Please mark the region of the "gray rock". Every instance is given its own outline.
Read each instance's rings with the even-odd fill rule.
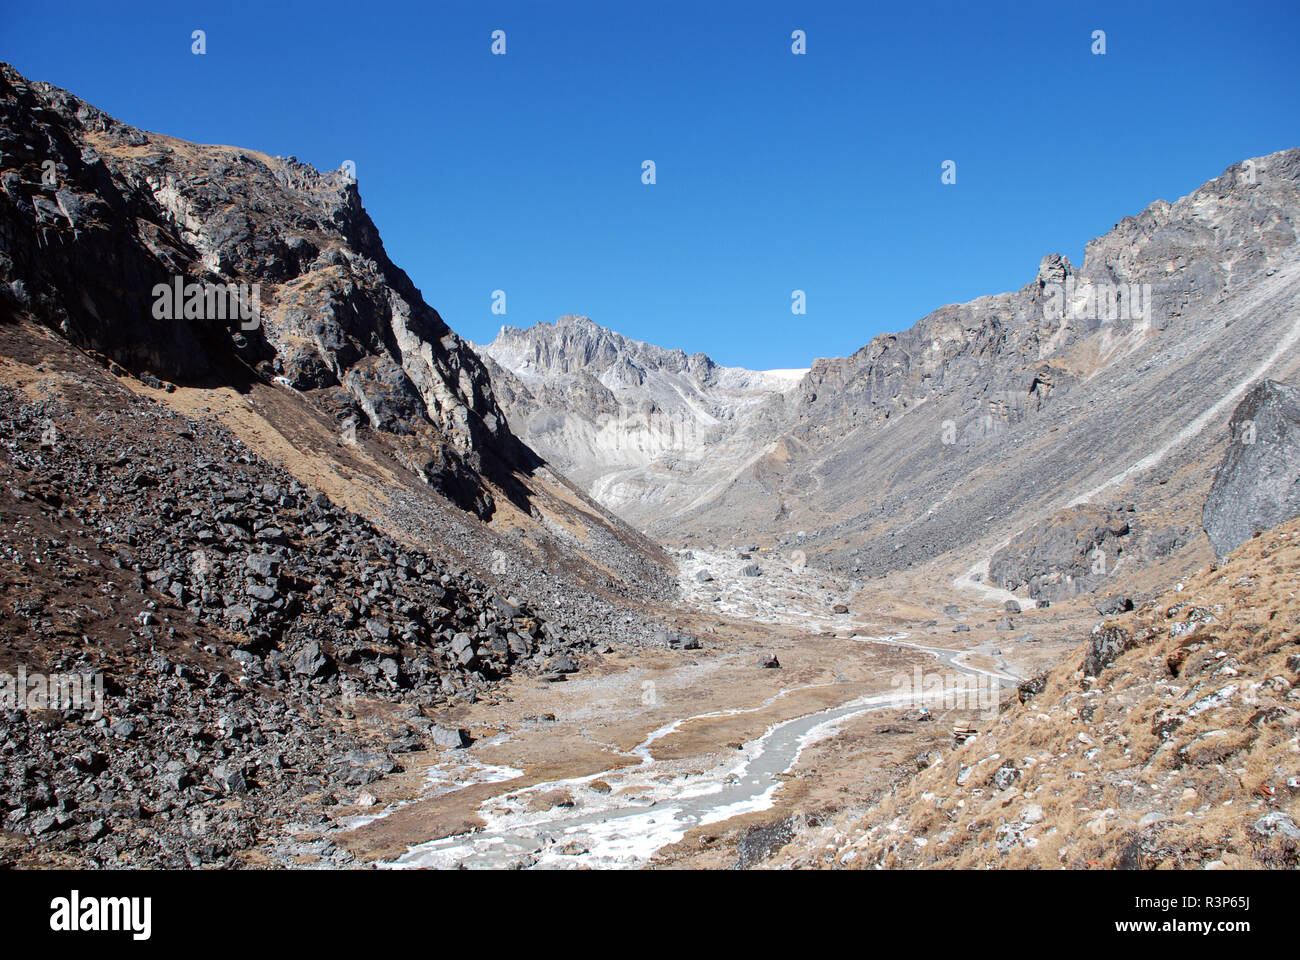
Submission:
[[[227,764],[219,764],[212,768],[212,776],[225,793],[238,794],[247,792],[248,785],[242,770],[235,766]]]
[[[562,655],[552,660],[548,665],[548,669],[554,673],[567,674],[578,672],[578,667],[569,655]]]
[[[1257,819],[1252,826],[1253,832],[1259,836],[1268,838],[1281,837],[1294,841],[1300,841],[1300,829],[1290,816],[1280,811],[1273,811]]]
[[[271,603],[279,596],[274,588],[264,585],[250,582],[245,585],[245,594],[262,602]]]
[[[310,641],[294,659],[293,664],[294,672],[302,676],[310,678],[326,675],[333,665],[329,657],[323,653],[317,641]]]
[[[1096,677],[1125,649],[1131,637],[1128,632],[1119,627],[1112,626],[1097,629],[1091,634],[1081,669],[1087,677]]]
[[[1259,532],[1300,516],[1300,389],[1270,379],[1256,382],[1231,416],[1227,448],[1204,506],[1201,523],[1217,555],[1222,558]]]
[[[522,611],[518,602],[497,596],[492,601],[495,610],[500,618],[509,620],[520,616]]]
[[[379,751],[357,750],[347,754],[338,761],[339,768],[338,779],[344,786],[361,786],[371,783],[400,770],[400,766],[387,754]]]
[[[469,746],[472,740],[467,730],[449,728],[441,726],[433,726],[429,732],[430,739],[437,745],[443,747],[457,749]]]
[[[996,769],[990,779],[990,785],[997,790],[1005,790],[1021,779],[1022,773],[1009,759]]]
[[[1104,616],[1114,616],[1134,609],[1133,601],[1128,596],[1116,595],[1108,598],[1096,605],[1097,611]]]
[[[279,568],[280,564],[278,559],[267,554],[249,554],[246,559],[247,569],[263,578],[269,578],[275,575]]]

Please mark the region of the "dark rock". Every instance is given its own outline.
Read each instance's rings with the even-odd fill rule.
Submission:
[[[429,732],[430,739],[438,746],[456,749],[469,746],[472,742],[469,732],[463,729],[456,729],[440,726],[433,726]]]
[[[1128,596],[1116,595],[1108,598],[1096,605],[1097,611],[1104,616],[1114,616],[1134,609],[1133,601]]]
[[[567,655],[562,655],[549,662],[548,669],[555,673],[568,674],[577,672],[578,668],[572,659]]]
[[[1101,626],[1091,634],[1081,668],[1085,676],[1095,677],[1126,649],[1132,636],[1122,628],[1114,626]]]

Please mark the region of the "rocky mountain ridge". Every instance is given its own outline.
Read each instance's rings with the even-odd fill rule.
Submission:
[[[599,662],[604,650],[657,643],[657,607],[672,596],[669,562],[660,551],[548,468],[508,430],[483,365],[388,259],[350,177],[244,149],[196,145],[129,127],[64,91],[0,67],[0,616],[4,621],[0,675],[81,671],[103,677],[103,716],[74,709],[6,708],[0,739],[0,861],[100,866],[232,866],[256,863],[294,816],[324,823],[321,809],[402,767],[401,756],[464,746],[458,715],[514,677],[549,686]]]
[[[1294,575],[1300,560],[1300,521],[1292,521],[1251,540],[1220,563],[1205,567],[1133,611],[1101,621],[1061,665],[1027,682],[1003,704],[995,721],[980,723],[945,751],[920,758],[920,771],[903,779],[866,811],[846,812],[801,833],[771,866],[828,866],[848,868],[1181,869],[1292,868],[1300,864],[1300,777],[1296,777],[1297,730],[1300,726],[1300,671]]]
[[[596,500],[635,524],[643,524],[666,511],[684,509],[724,476],[731,439],[766,400],[790,390],[803,370],[754,371],[719,365],[703,354],[664,349],[614,333],[581,316],[564,316],[552,324],[540,323],[526,330],[505,326],[491,343],[474,347],[484,359],[513,428],[547,460],[582,485]]]
[[[508,471],[530,459],[506,427],[483,366],[390,260],[360,200],[357,183],[343,170],[320,172],[298,161],[230,147],[197,145],[132,128],[49,83],[28,82],[9,65],[0,65],[0,147],[4,160],[0,194],[0,305],[11,315],[32,317],[132,372],[187,385],[275,377],[297,391],[309,392],[340,424],[388,433],[410,467],[479,515],[491,515],[491,495],[478,480],[481,473],[507,484]],[[219,317],[210,308],[158,310],[160,292],[177,285],[183,290],[233,286],[258,296],[256,318]]]
[[[939,308],[902,332],[879,335],[850,357],[818,360],[792,389],[769,393],[721,436],[705,435],[693,457],[659,461],[654,485],[643,483],[637,497],[604,499],[661,538],[702,543],[733,541],[740,531],[757,542],[798,546],[820,562],[861,578],[922,565],[962,574],[1027,591],[1031,581],[1062,583],[1043,596],[1113,588],[1116,578],[1146,564],[1193,564],[1206,547],[1199,514],[1225,443],[1219,427],[1252,383],[1262,378],[1295,382],[1300,376],[1300,258],[1296,219],[1300,204],[1300,149],[1236,163],[1183,199],[1153,203],[1088,244],[1082,266],[1056,254],[1043,257],[1032,280],[1019,290]],[[559,339],[533,355],[516,346],[512,367],[529,370],[528,394],[502,387],[503,408],[530,439],[561,418],[598,417],[614,409],[601,385],[549,394],[548,387],[594,363],[602,370],[619,369],[621,340],[607,334],[598,351]],[[1085,520],[1071,515],[1080,510],[1124,512],[1137,534],[1115,534],[1108,559],[1093,572],[1095,537],[1080,554],[1064,542],[1025,542],[1041,524],[1070,539]],[[606,490],[608,464],[560,431],[551,447],[589,491]],[[1000,550],[1010,550],[993,577],[987,561]]]

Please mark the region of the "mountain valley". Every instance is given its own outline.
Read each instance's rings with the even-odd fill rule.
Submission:
[[[1300,538],[1300,148],[1236,163],[1183,199],[1156,202],[1090,243],[1081,266],[1049,253],[1021,289],[939,309],[845,357],[756,372],[630,339],[578,315],[502,332],[488,345],[461,340],[386,252],[352,176],[251,150],[194,144],[128,126],[69,93],[1,65],[0,86],[0,674],[95,674],[102,680],[101,716],[58,704],[0,706],[0,863],[25,867],[454,868],[1294,867],[1300,864],[1300,612],[1295,608]],[[160,317],[157,290],[245,290],[255,314]]]

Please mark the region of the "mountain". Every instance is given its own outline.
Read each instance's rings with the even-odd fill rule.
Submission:
[[[564,316],[553,324],[540,323],[526,330],[505,326],[490,344],[474,347],[487,365],[512,427],[544,458],[584,487],[597,501],[634,524],[646,527],[656,518],[689,510],[730,477],[729,458],[749,455],[749,445],[732,443],[749,419],[769,399],[790,392],[806,370],[756,371],[720,366],[704,354],[665,349],[618,335],[584,317]]]
[[[1057,514],[1089,504],[1137,504],[1133,526],[1160,531],[1166,540],[1198,540],[1199,513],[1222,442],[1217,429],[1252,382],[1264,376],[1293,380],[1300,366],[1300,309],[1294,297],[1300,280],[1296,225],[1300,149],[1240,163],[1173,204],[1158,201],[1088,244],[1081,267],[1056,254],[1044,258],[1031,282],[1018,291],[941,308],[902,333],[881,335],[851,357],[817,362],[797,389],[768,412],[774,427],[753,437],[756,448],[775,439],[781,453],[761,456],[736,477],[735,487],[703,505],[682,527],[748,522],[775,535],[806,526],[811,534],[805,548],[843,569],[869,575],[923,564],[979,541],[981,553]]]
[[[1295,605],[1300,266],[1295,227],[1300,150],[1245,161],[1176,203],[1157,202],[1089,245],[1082,266],[1048,255],[1020,290],[940,308],[908,329],[804,370],[752,372],[629,339],[579,317],[502,333],[481,348],[460,340],[388,256],[351,177],[250,150],[193,144],[127,126],[70,94],[0,67],[0,866],[120,867],[760,865],[1295,865]],[[926,673],[1017,700],[955,698],[923,707]]]
[[[1295,381],[1300,370],[1300,248],[1296,245],[1300,150],[1288,150],[1236,164],[1177,202],[1157,201],[1088,244],[1081,266],[1060,255],[1045,255],[1030,281],[1019,290],[940,308],[900,333],[881,334],[850,357],[817,360],[796,385],[769,390],[681,456],[658,455],[650,468],[613,463],[610,452],[566,425],[616,413],[600,381],[577,390],[584,368],[618,372],[633,385],[653,349],[574,323],[503,335],[483,352],[504,357],[512,373],[527,372],[527,394],[502,391],[506,417],[598,497],[657,536],[703,544],[735,538],[799,546],[819,563],[861,579],[923,568],[984,591],[994,553],[995,595],[1004,587],[1047,600],[1103,588],[1139,566],[1192,563],[1208,549],[1199,515],[1224,444],[1219,428],[1250,385],[1262,377]],[[619,483],[633,477],[654,511]],[[675,354],[676,368],[701,369]]]
[[[0,125],[6,170],[0,217],[6,226],[0,276],[5,311],[36,318],[82,349],[98,352],[129,371],[186,385],[278,377],[293,390],[307,392],[341,424],[349,419],[411,442],[401,444],[408,466],[486,517],[492,512],[479,473],[504,482],[508,469],[527,460],[505,425],[483,367],[387,256],[374,225],[363,209],[357,185],[343,170],[321,173],[295,160],[227,147],[201,146],[133,129],[63,91],[24,79],[8,66],[0,68]],[[257,298],[256,318],[208,316],[207,303],[191,303],[191,293],[232,285]]]
[[[353,790],[403,768],[400,756],[435,743],[462,745],[456,714],[514,677],[555,684],[616,649],[654,642],[675,571],[663,552],[554,472],[508,429],[484,366],[389,259],[350,177],[249,150],[193,144],[130,127],[66,92],[0,65],[0,481],[1,618],[0,676],[97,676],[97,713],[7,701],[0,743],[0,858],[112,866],[235,866],[297,816],[316,816],[322,790]]]

